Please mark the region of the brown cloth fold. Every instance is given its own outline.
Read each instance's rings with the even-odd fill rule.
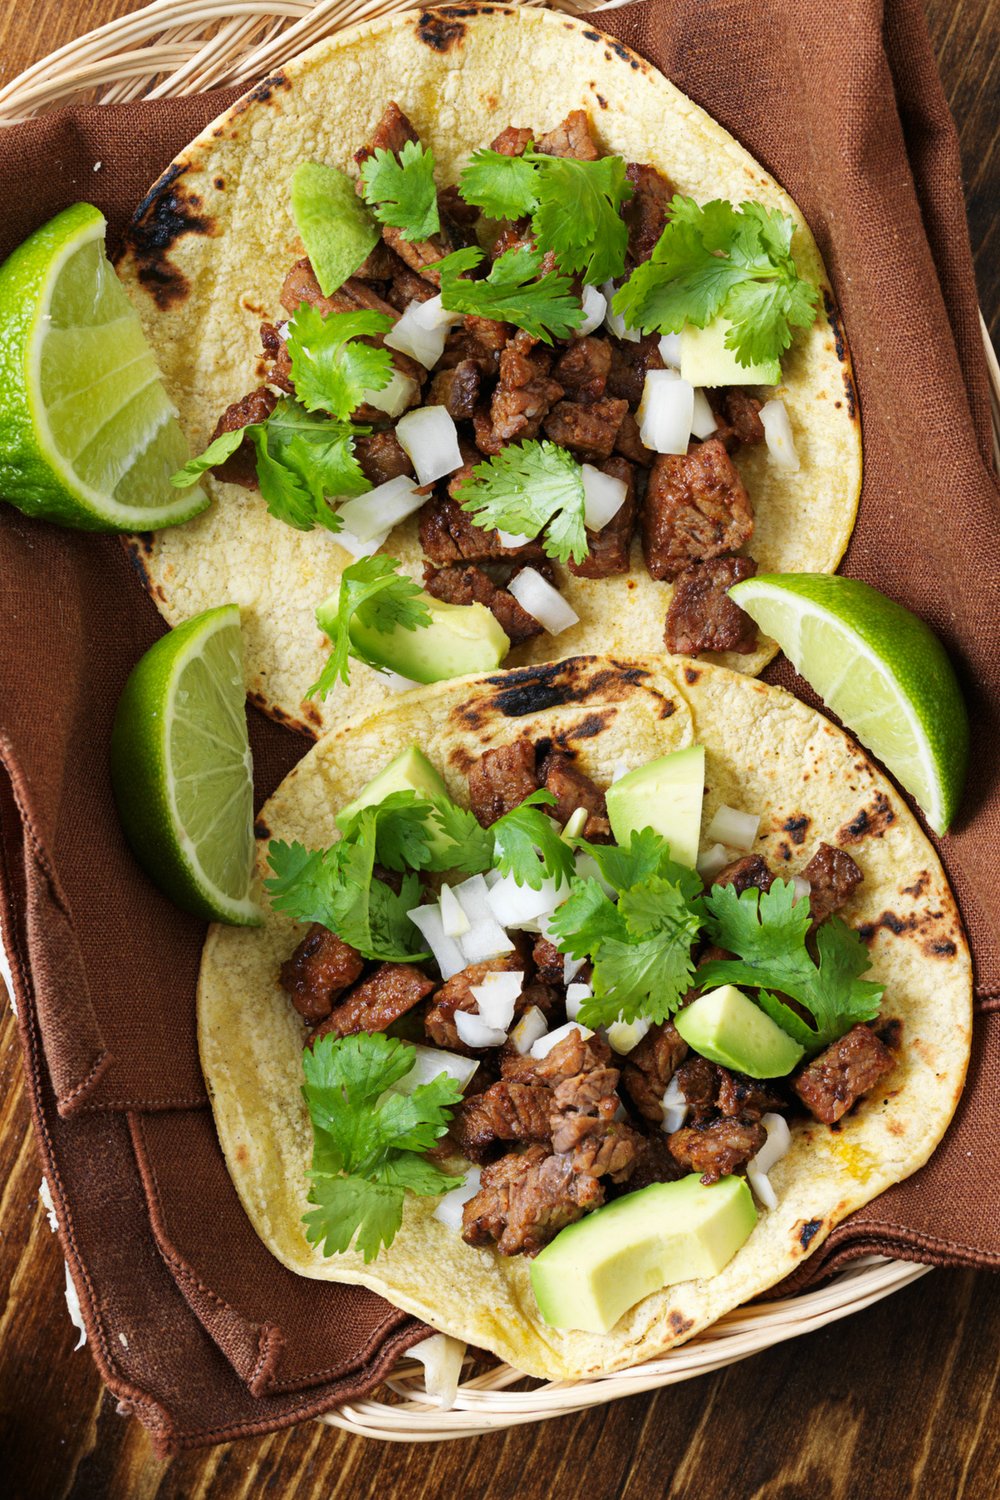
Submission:
[[[36,1132],[97,1363],[110,1387],[150,1428],[163,1452],[289,1424],[370,1388],[422,1328],[363,1289],[323,1286],[289,1275],[260,1246],[235,1198],[212,1129],[195,1049],[194,988],[203,925],[173,910],[137,869],[122,840],[109,792],[106,745],[117,696],[131,665],[164,628],[117,540],[60,531],[0,507],[0,921],[12,955]],[[970,1084],[945,1142],[926,1169],[843,1223],[795,1282],[800,1286],[862,1252],[977,1265],[1000,1264],[1000,1219],[986,1193],[1000,1093],[1000,902],[991,864],[1000,838],[1000,799],[995,750],[1000,709],[1000,501],[992,474],[989,405],[955,139],[916,0],[652,0],[601,16],[597,23],[646,55],[727,127],[784,183],[806,213],[832,273],[853,355],[864,430],[865,476],[861,515],[844,568],[914,608],[940,632],[962,672],[974,725],[969,791],[956,832],[939,844],[975,948],[979,1010]],[[82,197],[107,213],[112,245],[149,184],[187,140],[236,96],[234,90],[190,99],[71,111],[0,132],[1,254],[60,208]],[[250,710],[258,799],[264,799],[306,748],[302,740]],[[810,693],[785,663],[773,676],[808,698]]]

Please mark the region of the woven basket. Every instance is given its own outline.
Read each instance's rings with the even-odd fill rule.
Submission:
[[[122,102],[138,98],[174,97],[252,81],[345,26],[412,8],[415,0],[193,0],[155,0],[151,5],[86,34],[28,68],[0,89],[0,126],[69,104]],[[710,1373],[785,1340],[809,1333],[866,1307],[928,1273],[930,1267],[871,1256],[860,1259],[819,1290],[734,1310],[689,1342],[652,1361],[602,1377],[578,1381],[528,1382],[521,1373],[502,1363],[477,1374],[468,1369],[452,1408],[445,1410],[425,1392],[423,1366],[405,1357],[386,1383],[390,1397],[345,1403],[319,1420],[357,1434],[396,1442],[437,1441],[470,1436],[543,1420]],[[982,331],[992,386],[995,447],[1000,468],[1000,369],[984,322]],[[553,7],[579,14],[615,9],[627,0],[552,0]]]

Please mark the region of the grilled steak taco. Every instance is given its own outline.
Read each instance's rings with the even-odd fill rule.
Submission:
[[[198,996],[201,1055],[228,1169],[257,1232],[282,1263],[307,1277],[364,1283],[435,1326],[543,1377],[595,1375],[658,1354],[782,1279],[851,1211],[917,1169],[937,1145],[955,1108],[968,1061],[971,1015],[971,964],[953,899],[934,851],[894,789],[844,733],[790,695],[714,665],[581,657],[425,689],[321,739],[261,813],[257,864],[269,896],[261,929],[213,928],[205,946]]]
[[[774,653],[724,591],[751,571],[833,570],[850,536],[860,484],[860,436],[849,363],[819,251],[793,202],[734,139],[643,60],[584,24],[543,10],[460,6],[372,23],[325,41],[254,90],[191,145],[150,192],[128,233],[119,271],[142,316],[194,450],[210,449],[178,482],[205,476],[216,503],[190,525],[133,542],[157,603],[172,623],[227,598],[241,605],[250,693],[268,710],[311,733],[382,705],[396,687],[589,650],[701,653],[752,674]]]

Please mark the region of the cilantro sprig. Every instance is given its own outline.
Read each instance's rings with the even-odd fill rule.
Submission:
[[[304,1096],[313,1128],[313,1150],[309,1201],[316,1206],[303,1217],[307,1239],[328,1255],[346,1252],[353,1242],[367,1264],[392,1243],[401,1224],[406,1190],[420,1196],[435,1196],[461,1185],[464,1179],[448,1176],[424,1156],[447,1131],[451,1108],[461,1099],[461,1089],[446,1072],[406,1093],[393,1088],[414,1069],[416,1049],[399,1039],[380,1033],[363,1033],[346,1037],[324,1036],[303,1052]]]
[[[880,984],[859,978],[871,967],[868,952],[859,935],[837,917],[831,917],[816,928],[817,963],[806,946],[811,920],[808,901],[795,901],[793,884],[777,880],[765,894],[751,888],[738,895],[733,886],[714,886],[704,900],[706,928],[712,942],[738,955],[734,959],[713,960],[699,969],[699,980],[705,987],[728,983],[757,988],[760,1007],[810,1053],[822,1050],[857,1023],[876,1017],[884,990]],[[775,990],[796,1000],[813,1016],[813,1027],[774,994]]]
[[[467,247],[453,252],[437,264],[441,284],[442,306],[448,310],[511,323],[546,343],[551,343],[553,338],[568,338],[583,320],[582,300],[575,294],[570,276],[554,269],[539,277],[544,252],[521,246],[504,252],[493,263],[488,276],[480,280],[468,279],[464,273],[477,267],[484,259],[484,253],[475,247]]]
[[[568,882],[574,871],[574,852],[570,844],[563,838],[550,817],[538,809],[556,804],[556,798],[547,789],[539,789],[526,797],[518,807],[503,815],[485,831],[493,837],[493,862],[503,875],[511,874],[518,885],[525,884],[538,891],[546,878]]]
[[[364,197],[381,223],[400,229],[403,238],[412,242],[426,239],[440,231],[440,221],[434,173],[435,162],[434,153],[416,141],[406,141],[398,156],[380,147],[362,164],[361,175]]]
[[[297,398],[310,413],[321,409],[344,421],[363,403],[366,393],[379,391],[389,384],[394,373],[390,350],[358,342],[359,338],[385,334],[393,323],[387,315],[367,310],[323,316],[315,307],[303,302],[288,324],[287,346]]]
[[[686,323],[701,328],[720,315],[731,323],[725,342],[744,366],[779,358],[791,342],[793,327],[810,328],[818,310],[818,289],[800,276],[790,247],[795,226],[791,216],[749,200],[736,205],[723,199],[699,205],[692,199],[676,194],[670,205],[669,220],[649,260],[638,266],[613,299],[613,311],[623,316],[628,327],[678,333]]]
[[[319,605],[316,612],[318,623],[331,640],[333,648],[317,682],[309,690],[307,696],[318,695],[325,699],[339,681],[350,684],[349,658],[353,657],[377,668],[381,667],[356,646],[351,637],[351,625],[355,617],[362,626],[391,634],[398,626],[411,631],[428,627],[432,616],[421,589],[409,577],[398,572],[399,561],[385,555],[372,555],[361,558],[343,571],[337,592]]]
[[[529,440],[506,445],[499,454],[476,465],[468,479],[456,490],[456,497],[477,526],[535,537],[545,528],[542,544],[547,555],[565,563],[570,558],[579,563],[589,554],[585,525],[585,495],[581,468],[568,451],[548,441]]]

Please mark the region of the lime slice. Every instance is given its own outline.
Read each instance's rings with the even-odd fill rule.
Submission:
[[[794,665],[837,716],[915,798],[935,832],[945,833],[960,802],[968,758],[969,730],[967,714],[955,673],[940,641],[921,619],[861,581],[823,574],[762,575],[733,585],[729,595],[779,644]]]
[[[103,531],[154,530],[186,521],[209,505],[203,489],[177,491],[169,478],[191,455],[137,314],[104,253],[105,220],[96,208],[81,202],[62,212],[34,233],[0,267],[0,496],[29,514],[74,527]]]
[[[198,615],[159,640],[134,667],[119,701],[111,742],[112,783],[124,830],[137,858],[152,879],[178,906],[207,918],[240,925],[257,925],[261,913],[250,895],[254,852],[251,758],[247,730],[239,612],[237,605],[226,605]]]

